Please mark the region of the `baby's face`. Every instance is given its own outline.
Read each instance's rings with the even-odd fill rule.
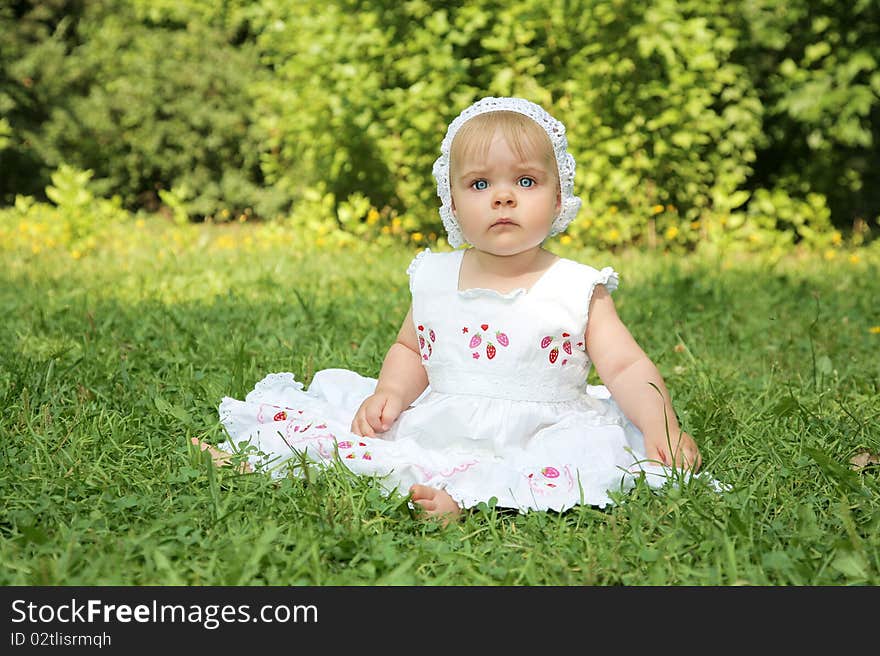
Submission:
[[[492,139],[485,157],[478,154],[466,155],[454,163],[450,180],[454,212],[466,240],[476,248],[497,255],[512,255],[538,247],[547,237],[559,206],[558,182],[555,167],[550,167],[541,153],[533,153],[522,159],[510,146],[499,130]]]

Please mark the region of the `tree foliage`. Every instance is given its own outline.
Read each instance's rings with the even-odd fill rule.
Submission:
[[[19,2],[0,11],[0,48],[0,161],[5,173],[0,192],[9,203],[16,193],[38,193],[62,162],[94,171],[93,188],[120,195],[127,207],[154,207],[163,201],[192,216],[226,217],[245,211],[266,217],[313,210],[342,228],[363,234],[364,224],[399,227],[408,234],[442,234],[431,168],[448,122],[469,103],[484,95],[521,95],[539,103],[565,122],[578,167],[576,192],[584,198],[584,211],[568,234],[580,241],[612,245],[641,240],[686,246],[709,238],[776,244],[831,235],[831,226],[865,228],[880,215],[878,132],[880,105],[880,6],[872,0],[856,0],[845,7],[829,0],[755,0],[732,4],[717,0],[654,0],[642,4],[620,0],[474,0],[431,3],[424,0],[226,0],[123,0],[96,2]],[[11,23],[30,27],[9,32]]]

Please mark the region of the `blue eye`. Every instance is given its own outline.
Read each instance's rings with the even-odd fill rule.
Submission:
[[[519,182],[521,186],[525,188],[529,188],[535,185],[536,181],[532,178],[528,177],[522,177]]]
[[[484,190],[488,188],[488,183],[485,179],[480,179],[473,182],[471,186],[476,190],[481,191],[479,190]]]

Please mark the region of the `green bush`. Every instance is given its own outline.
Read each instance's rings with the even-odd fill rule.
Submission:
[[[118,196],[108,199],[96,196],[91,181],[93,172],[80,170],[63,164],[51,177],[51,184],[44,190],[51,203],[37,202],[30,196],[17,196],[13,207],[0,212],[0,234],[3,250],[20,251],[30,250],[34,255],[44,251],[65,250],[77,259],[94,251],[99,247],[109,227],[130,223],[131,214],[124,209]]]
[[[65,56],[70,27],[80,15],[83,2],[67,0],[44,0],[39,2],[0,3],[0,117],[0,132],[0,204],[12,204],[17,194],[39,194],[48,183],[51,170],[34,150],[28,136],[36,133],[50,110],[64,101],[66,82],[59,74],[58,68]]]
[[[264,183],[260,167],[262,136],[256,124],[254,102],[247,92],[262,70],[253,64],[256,55],[243,46],[232,47],[219,32],[207,26],[160,27],[135,23],[131,12],[111,12],[99,6],[77,26],[79,42],[60,65],[60,77],[67,80],[68,91],[64,102],[52,107],[47,119],[29,138],[47,166],[54,167],[64,163],[95,171],[95,188],[103,192],[120,194],[127,207],[156,209],[160,203],[159,191],[173,189],[185,202],[188,213],[195,216],[233,215],[252,207],[259,214],[274,215],[286,208],[288,199]]]
[[[749,3],[731,3],[741,35],[736,57],[747,69],[765,107],[764,132],[752,180],[753,187],[783,188],[800,199],[817,192],[827,198],[833,221],[838,227],[860,226],[880,215],[880,147],[880,7],[880,3],[870,0],[841,3],[830,0],[756,0]]]
[[[512,4],[485,1],[444,4],[442,9],[425,2],[263,2],[251,16],[261,52],[283,83],[265,86],[262,97],[277,118],[277,141],[264,161],[264,171],[292,194],[322,184],[339,199],[362,193],[378,208],[387,205],[408,215],[410,230],[440,232],[434,183],[430,171],[448,122],[465,106],[482,95],[523,95],[544,105],[568,125],[571,148],[579,164],[578,191],[585,199],[585,218],[572,234],[591,241],[623,242],[644,233],[653,205],[674,205],[684,221],[694,221],[706,210],[728,212],[748,197],[738,192],[747,180],[761,131],[761,106],[744,68],[730,61],[737,37],[725,17],[700,17],[696,3],[656,2],[650,7],[611,0],[574,3],[528,1]],[[617,233],[605,229],[603,219],[611,212]]]
[[[586,203],[566,236],[577,243],[609,247],[634,243],[688,250],[704,242],[825,245],[837,229],[853,227],[858,239],[867,239],[880,212],[878,129],[880,115],[880,4],[864,0],[841,6],[829,0],[726,2],[719,0],[653,0],[645,4],[617,0],[474,0],[431,3],[424,0],[227,0],[124,0],[93,2],[46,0],[0,8],[0,112],[0,164],[9,174],[0,185],[6,203],[18,193],[36,194],[62,163],[94,171],[96,193],[118,194],[129,209],[164,207],[174,217],[282,216],[297,230],[340,231],[357,239],[386,235],[422,242],[442,233],[431,169],[448,122],[464,107],[483,95],[521,95],[541,104],[565,122],[578,167],[576,190]]]

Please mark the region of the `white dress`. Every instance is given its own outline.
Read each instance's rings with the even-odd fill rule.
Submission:
[[[558,259],[529,290],[518,289],[506,294],[484,289],[457,290],[463,250],[437,254],[425,249],[409,266],[414,324],[430,386],[380,438],[365,438],[349,432],[352,419],[361,402],[374,391],[376,380],[342,368],[317,371],[307,392],[291,373],[269,374],[242,401],[224,397],[218,411],[230,438],[219,447],[232,452],[248,448],[250,465],[280,475],[300,468],[304,456],[313,462],[326,464],[337,458],[356,474],[378,476],[384,489],[405,495],[414,482],[445,489],[464,509],[495,498],[497,506],[521,510],[564,510],[581,503],[603,507],[612,503],[609,490],[629,490],[643,474],[647,483],[658,488],[670,480],[670,470],[646,461],[642,434],[619,410],[605,387],[585,384],[591,365],[583,343],[591,294],[598,283],[611,292],[618,286],[618,275],[609,267],[600,270],[565,259]]]

